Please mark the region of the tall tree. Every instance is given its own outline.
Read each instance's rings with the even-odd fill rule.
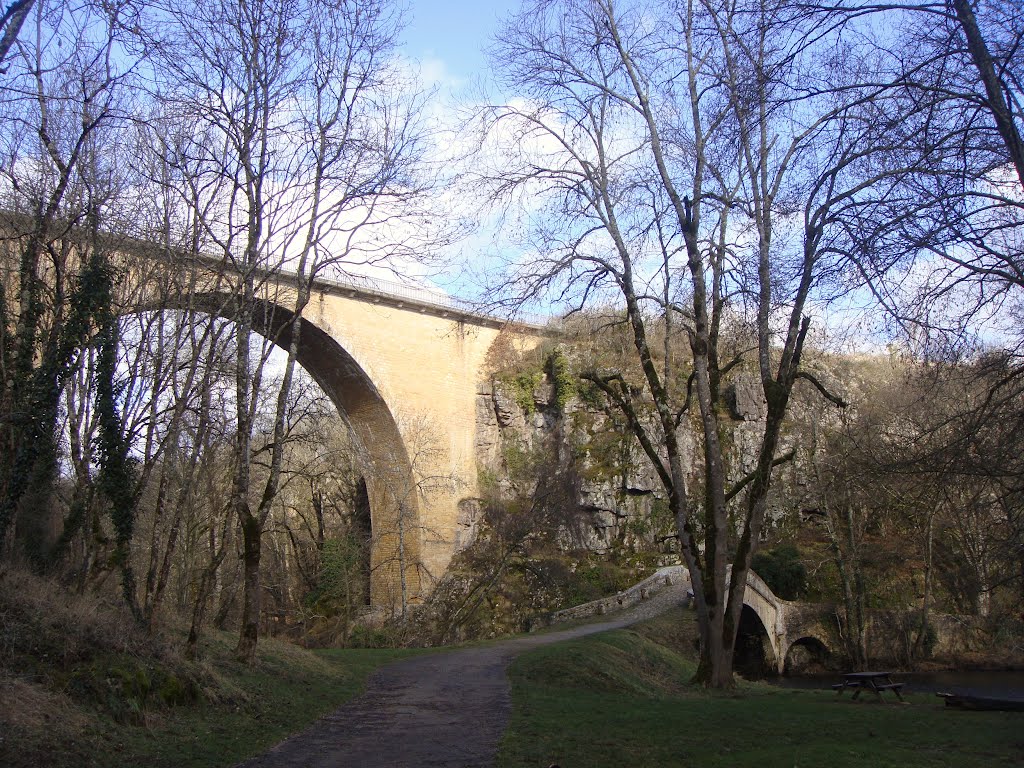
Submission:
[[[682,552],[693,582],[701,635],[700,681],[715,687],[732,685],[732,657],[750,560],[760,540],[774,468],[790,455],[783,446],[783,428],[793,387],[803,378],[836,404],[843,402],[800,365],[813,306],[840,291],[857,221],[879,214],[896,179],[905,174],[912,154],[885,168],[872,161],[888,127],[873,106],[887,90],[861,60],[786,2],[700,2],[621,5],[613,0],[541,0],[515,18],[498,40],[493,59],[508,90],[522,98],[485,111],[486,135],[501,147],[500,160],[477,176],[497,201],[523,205],[530,257],[503,272],[497,296],[516,306],[536,300],[562,300],[570,313],[596,301],[617,307],[632,336],[636,372],[595,369],[584,374],[623,414],[632,432],[656,468],[675,516]],[[730,376],[744,366],[755,372],[767,409],[752,472],[731,471],[722,415]],[[727,358],[721,330],[726,319],[747,323],[754,346],[752,360]],[[699,428],[699,456],[688,456],[678,432],[691,416]],[[690,354],[674,354],[668,339],[682,333]],[[838,84],[822,76],[849,57]]]
[[[879,107],[897,121],[895,147],[917,146],[922,160],[903,180],[891,217],[866,232],[853,254],[876,295],[907,333],[916,353],[937,361],[920,375],[935,377],[926,389],[932,394],[916,445],[906,453],[904,471],[924,473],[943,495],[934,520],[940,557],[951,548],[961,550],[956,561],[976,563],[959,588],[983,600],[992,588],[982,540],[1006,536],[1012,541],[1020,519],[1015,404],[1022,381],[1020,317],[1024,290],[1024,22],[1019,3],[996,0],[974,3],[964,0],[939,3],[901,3],[843,2],[834,8],[817,6],[810,12],[838,20],[844,31],[885,26],[886,32],[874,46],[874,57],[897,77],[898,95]],[[940,577],[954,574],[946,567]]]
[[[49,515],[49,492],[58,469],[58,420],[60,393],[78,364],[79,352],[96,336],[109,355],[117,343],[110,315],[112,268],[110,253],[113,232],[123,231],[119,213],[131,172],[111,162],[123,145],[136,70],[144,56],[123,23],[136,11],[130,3],[117,3],[101,8],[88,4],[70,7],[58,2],[36,2],[25,19],[33,33],[11,43],[0,107],[0,129],[2,196],[4,209],[3,271],[0,275],[0,439],[6,459],[0,468],[0,547],[17,518],[31,559],[41,563],[48,545],[37,526]],[[125,463],[115,433],[120,431],[112,369],[107,365],[99,396],[106,402],[105,446],[98,455],[101,468]],[[127,510],[114,511],[122,526],[119,541],[125,548],[131,533]],[[128,499],[108,500],[120,509]]]
[[[893,124],[902,146],[916,146],[922,157],[916,172],[905,177],[903,209],[866,232],[857,256],[866,277],[893,317],[909,331],[914,340],[932,346],[952,341],[970,346],[980,327],[990,343],[1020,344],[1019,324],[1011,316],[1020,310],[1024,275],[1024,22],[1018,3],[1001,0],[979,3],[960,0],[938,3],[879,4],[854,0],[832,6],[814,6],[808,13],[828,20],[843,33],[873,40],[874,56],[899,84],[901,94],[884,105],[891,118],[902,115],[905,120]]]
[[[168,5],[160,95],[169,114],[197,128],[194,141],[185,146],[183,157],[194,163],[202,195],[181,202],[202,205],[201,234],[196,246],[220,256],[232,298],[217,309],[235,322],[235,466],[233,504],[243,535],[245,583],[239,657],[253,659],[260,620],[260,562],[262,534],[280,483],[290,390],[302,338],[302,319],[315,277],[350,263],[385,260],[418,238],[386,238],[390,248],[367,232],[387,230],[410,211],[425,190],[416,172],[423,133],[415,119],[421,101],[406,88],[392,55],[401,17],[387,3],[340,0],[212,0],[201,4]],[[274,342],[287,353],[274,408],[268,472],[258,490],[251,469],[259,387]],[[257,334],[266,337],[262,345],[253,345]]]

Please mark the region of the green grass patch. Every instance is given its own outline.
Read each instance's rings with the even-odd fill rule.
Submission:
[[[261,752],[315,721],[362,691],[368,676],[381,665],[411,654],[408,650],[384,649],[353,649],[309,652],[284,642],[265,641],[260,644],[258,664],[252,667],[223,658],[214,669],[222,689],[234,692],[218,701],[193,707],[169,710],[148,728],[126,730],[109,723],[113,730],[103,741],[109,744],[114,737],[125,749],[107,754],[100,766],[146,765],[150,768],[195,768],[230,765]]]
[[[114,705],[98,707],[75,699],[75,694],[50,698],[40,718],[10,728],[0,743],[0,763],[7,768],[93,766],[97,768],[141,766],[148,768],[207,768],[231,765],[261,752],[308,725],[362,691],[369,674],[382,665],[418,651],[393,649],[355,649],[307,651],[282,641],[260,641],[257,664],[251,667],[232,660],[230,651],[235,637],[218,633],[193,679],[201,681],[202,692],[192,701],[163,706],[154,701],[134,717],[123,718],[118,711],[126,690],[136,691],[141,675],[129,676],[123,660],[102,669],[97,661],[89,671],[92,686],[107,685]],[[22,683],[21,691],[33,692]]]
[[[908,695],[908,702],[840,699],[831,691],[802,691],[744,682],[732,692],[708,692],[688,684],[694,670],[692,628],[681,626],[678,612],[630,630],[621,630],[540,649],[520,657],[512,664],[513,717],[496,762],[499,768],[537,767],[556,763],[563,768],[684,768],[759,768],[812,766],[849,767],[867,765],[907,768],[1024,765],[1024,716],[1018,713],[954,711],[944,707],[933,695]]]

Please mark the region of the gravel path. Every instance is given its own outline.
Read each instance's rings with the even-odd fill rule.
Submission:
[[[512,711],[506,668],[517,654],[540,646],[626,626],[658,615],[684,602],[687,583],[666,588],[628,610],[595,623],[504,641],[490,646],[420,656],[385,666],[370,678],[366,692],[320,720],[309,729],[290,738],[260,756],[242,763],[239,768],[480,768],[491,765]]]

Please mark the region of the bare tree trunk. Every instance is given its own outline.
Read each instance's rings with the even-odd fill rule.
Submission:
[[[261,589],[260,568],[262,537],[262,527],[255,516],[247,515],[241,521],[241,528],[243,543],[242,569],[243,579],[242,614],[239,639],[236,649],[236,657],[247,663],[252,663],[255,659],[255,652],[259,634],[259,626],[261,607]]]
[[[3,34],[0,38],[0,75],[6,74],[7,68],[4,64],[12,47],[16,41],[21,28],[26,18],[34,5],[35,0],[12,0],[2,17]]]
[[[833,552],[840,575],[846,624],[847,646],[855,669],[862,670],[867,668],[868,658],[867,631],[867,620],[865,606],[865,586],[861,563],[860,545],[854,505],[847,503],[844,510],[845,523],[841,534],[837,529],[833,517],[836,513],[830,505],[826,512],[826,522],[833,545]]]
[[[227,552],[228,537],[231,515],[227,512],[224,516],[224,526],[218,537],[216,526],[211,524],[208,533],[209,560],[201,575],[194,599],[190,627],[186,643],[186,658],[193,659],[197,657],[198,647],[207,607],[219,568]]]
[[[997,129],[1009,154],[1022,189],[1024,189],[1024,141],[1019,132],[1005,94],[1011,92],[1011,87],[1002,81],[996,71],[996,67],[985,40],[979,28],[970,0],[950,0],[958,21],[966,39],[969,53],[985,89],[986,95],[985,104],[995,123]]]
[[[406,570],[405,545],[405,504],[400,501],[398,511],[398,563],[400,575],[401,605],[401,616],[404,621],[407,616],[408,592]]]
[[[925,540],[924,592],[917,631],[911,651],[911,662],[913,663],[920,659],[924,643],[930,632],[930,611],[933,586],[934,529],[934,520],[935,510],[931,509],[926,513]]]
[[[235,651],[236,657],[246,663],[253,664],[258,640],[261,602],[260,564],[263,527],[262,520],[250,508],[250,495],[253,424],[258,395],[258,386],[254,385],[250,346],[255,308],[255,272],[259,256],[258,250],[262,239],[262,200],[258,198],[249,212],[246,251],[242,266],[240,293],[240,312],[237,318],[235,381],[236,415],[235,436],[235,470],[233,486],[233,502],[242,535],[243,549],[242,565],[243,573],[242,615],[239,638]],[[259,190],[260,181],[249,180]]]

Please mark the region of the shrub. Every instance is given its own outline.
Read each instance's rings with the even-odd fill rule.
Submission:
[[[800,554],[797,548],[791,545],[782,545],[770,550],[756,554],[752,561],[752,568],[778,597],[787,600],[798,600],[805,594],[807,583],[807,575],[806,568],[800,560]]]
[[[564,412],[567,405],[577,394],[577,387],[576,380],[572,373],[568,359],[558,348],[551,352],[547,362],[547,372],[551,379],[553,387],[553,403],[559,412]]]

